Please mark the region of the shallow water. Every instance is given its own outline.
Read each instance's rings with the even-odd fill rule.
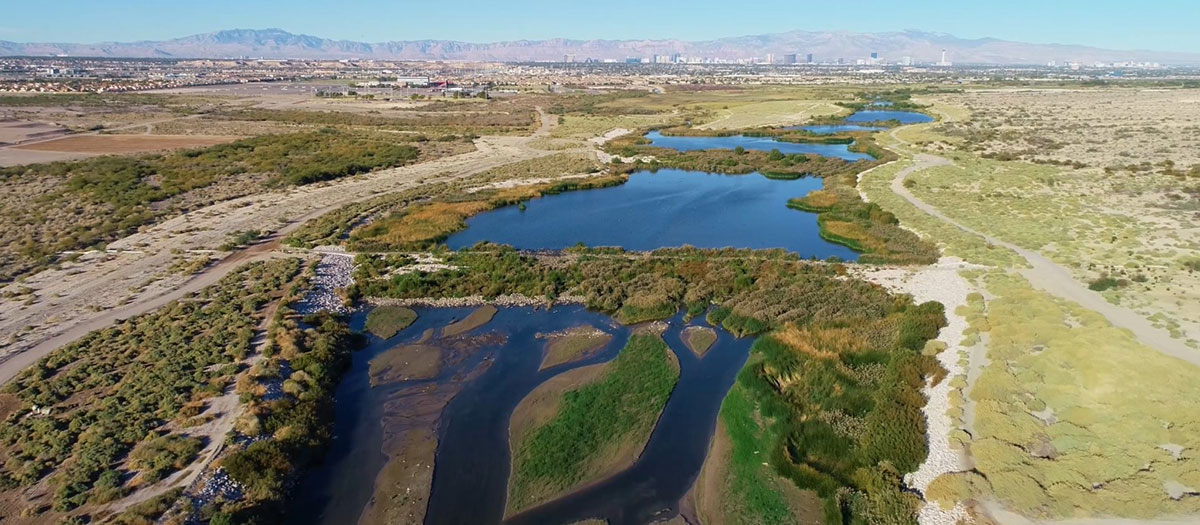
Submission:
[[[773,180],[758,174],[726,175],[665,169],[657,172],[636,172],[624,185],[544,196],[527,202],[525,210],[510,206],[479,214],[467,220],[467,228],[449,237],[445,243],[456,250],[485,240],[514,246],[519,249],[563,249],[581,243],[591,246],[617,246],[640,251],[687,245],[704,248],[782,248],[806,257],[857,259],[857,254],[845,246],[829,242],[819,237],[816,215],[788,208],[785,202],[821,188],[823,180],[814,176],[793,180]]]
[[[718,329],[718,339],[701,359],[687,349],[680,336],[684,323],[678,314],[663,337],[680,362],[681,376],[641,457],[628,469],[583,490],[522,513],[505,522],[512,525],[564,524],[595,518],[606,520],[609,525],[639,525],[669,518],[679,513],[679,503],[694,483],[703,465],[715,427],[721,403],[748,357],[752,339],[737,339]]]
[[[856,112],[845,118],[845,122],[851,123],[874,122],[879,122],[892,120],[896,120],[903,124],[911,124],[931,122],[934,120],[931,116],[916,112],[881,110],[865,110]]]
[[[690,151],[712,149],[733,149],[740,147],[746,150],[766,151],[777,150],[785,154],[813,154],[844,159],[849,161],[874,160],[870,155],[848,151],[849,144],[796,143],[779,141],[769,137],[750,137],[741,135],[717,137],[665,136],[657,131],[652,131],[646,135],[652,146],[674,149],[678,151]]]
[[[418,308],[418,322],[387,341],[372,337],[370,347],[354,354],[352,366],[336,392],[334,439],[324,463],[302,479],[289,523],[328,525],[356,522],[371,499],[374,481],[387,460],[382,453],[384,408],[393,393],[415,383],[452,381],[469,369],[485,370],[468,382],[442,412],[431,492],[425,524],[499,523],[503,516],[509,473],[508,423],[514,408],[528,393],[549,378],[568,370],[613,359],[627,341],[631,330],[602,315],[577,306],[562,306],[547,310],[502,307],[492,321],[467,335],[500,332],[507,336],[505,343],[482,348],[463,362],[442,371],[438,378],[370,386],[369,361],[398,344],[412,343],[425,329],[439,327],[466,316],[471,308]],[[614,524],[648,522],[652,516],[672,516],[702,467],[721,402],[747,358],[751,339],[738,339],[718,329],[718,339],[701,360],[688,350],[679,335],[685,324],[680,313],[670,320],[664,338],[680,363],[681,376],[642,455],[632,467],[579,492],[514,517],[513,523],[566,523],[589,517],[604,517]],[[551,332],[588,323],[614,335],[612,342],[589,358],[539,371],[544,340],[535,337],[538,332]],[[361,326],[362,314],[358,314],[355,325]]]

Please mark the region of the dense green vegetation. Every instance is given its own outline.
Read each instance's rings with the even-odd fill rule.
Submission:
[[[234,502],[224,502],[215,515],[228,516],[231,523],[281,523],[286,513],[285,500],[294,481],[305,467],[319,460],[330,438],[333,418],[333,391],[349,362],[350,352],[361,344],[359,337],[350,331],[344,319],[328,313],[313,314],[300,319],[281,308],[269,332],[270,342],[264,350],[268,357],[252,371],[258,383],[239,384],[239,389],[248,400],[247,415],[239,423],[239,431],[251,436],[268,436],[224,457],[220,464],[244,489],[244,499]],[[269,382],[279,382],[283,395],[265,397],[257,387]]]
[[[663,249],[644,255],[615,253],[610,255],[609,250],[572,250],[563,258],[545,258],[520,253],[510,248],[484,244],[476,248],[447,254],[447,263],[457,268],[434,273],[414,272],[390,276],[392,268],[407,264],[407,258],[395,256],[360,256],[352,296],[405,298],[485,296],[508,294],[553,298],[567,293],[583,297],[589,308],[613,314],[618,320],[629,323],[668,317],[683,306],[700,314],[710,304],[717,305],[708,318],[734,334],[754,334],[785,323],[838,318],[842,309],[853,309],[873,316],[884,315],[891,301],[881,290],[863,281],[835,279],[842,267],[835,265],[809,263],[783,251]],[[842,304],[841,296],[855,304]]]
[[[219,200],[251,194],[273,186],[306,184],[414,162],[421,152],[417,146],[397,142],[395,136],[326,130],[321,131],[257,137],[205,148],[158,155],[132,156],[105,156],[77,161],[0,168],[0,181],[14,190],[6,197],[0,197],[0,214],[7,227],[0,231],[0,281],[6,281],[50,261],[56,253],[101,244],[133,232],[140,226]]]
[[[756,406],[750,399],[745,387],[735,383],[723,402],[719,416],[729,437],[731,444],[721,510],[726,518],[738,517],[732,522],[784,524],[795,522],[795,518],[784,496],[772,486],[768,473],[762,472],[770,466],[764,466],[762,451],[771,450],[774,444],[780,442],[778,425],[759,425],[755,416]]]
[[[892,213],[883,210],[878,204],[863,202],[855,186],[858,179],[854,174],[825,178],[825,187],[802,197],[790,200],[788,206],[799,210],[817,213],[821,238],[844,245],[862,253],[858,261],[865,263],[896,264],[929,264],[935,262],[939,256],[937,248],[911,231],[900,226],[899,221]]]
[[[515,511],[529,507],[549,495],[568,489],[594,474],[592,463],[623,443],[635,440],[642,443],[647,438],[678,379],[678,373],[667,356],[668,348],[659,336],[651,334],[632,335],[626,346],[599,380],[565,393],[558,414],[544,425],[533,430],[523,442],[514,444],[512,476],[509,509]]]
[[[817,492],[825,502],[826,522],[851,524],[914,523],[920,498],[901,489],[901,473],[914,471],[926,457],[922,389],[928,376],[938,382],[944,372],[932,357],[920,354],[925,341],[934,337],[945,321],[940,303],[931,302],[916,306],[900,303],[884,316],[826,323],[795,324],[758,339],[753,348],[756,359],[742,371],[738,380],[769,429],[763,433],[770,439],[767,458],[776,472],[803,488]],[[759,420],[752,417],[744,426]]]
[[[367,331],[376,336],[383,339],[389,338],[410,325],[417,319],[417,314],[411,309],[399,306],[383,305],[371,309],[365,321],[365,327]]]
[[[271,293],[282,288],[301,270],[297,258],[250,264],[186,300],[175,301],[155,311],[94,332],[36,362],[5,387],[5,392],[17,396],[22,407],[0,425],[0,444],[7,459],[0,471],[0,486],[7,490],[27,487],[49,477],[53,509],[61,511],[107,502],[126,493],[125,473],[138,472],[150,479],[187,464],[196,450],[196,440],[182,436],[162,437],[162,425],[185,416],[184,407],[221,393],[237,371],[236,363],[247,355],[262,308]],[[32,412],[33,407],[43,408],[43,413]]]
[[[862,281],[840,278],[840,265],[812,264],[780,251],[668,249],[640,255],[611,250],[577,249],[558,259],[525,255],[507,248],[483,245],[448,255],[447,262],[458,269],[428,274],[419,272],[388,276],[391,268],[406,262],[400,257],[361,257],[355,293],[368,296],[429,297],[491,296],[515,293],[552,298],[565,293],[583,297],[590,308],[608,312],[625,323],[671,316],[682,306],[697,315],[708,309],[707,320],[735,334],[768,333],[756,342],[751,360],[738,380],[739,389],[756,409],[742,408],[724,416],[735,443],[735,467],[741,445],[765,451],[772,469],[798,486],[818,493],[826,503],[826,516],[831,523],[909,523],[915,515],[917,497],[901,490],[900,473],[914,470],[926,454],[921,390],[928,376],[938,380],[942,371],[933,358],[920,353],[926,341],[934,337],[945,321],[940,303],[915,304]],[[764,523],[782,509],[766,492],[770,486],[746,463],[740,471],[748,478],[734,481],[733,489],[746,496],[748,510],[760,507]]]

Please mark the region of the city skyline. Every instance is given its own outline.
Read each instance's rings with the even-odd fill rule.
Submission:
[[[708,1],[643,3],[618,0],[601,5],[556,3],[540,0],[518,0],[506,5],[505,10],[465,8],[453,14],[434,4],[398,5],[377,0],[357,2],[353,8],[306,0],[287,2],[272,0],[250,3],[221,0],[199,4],[162,3],[143,0],[116,0],[102,4],[72,0],[52,12],[27,3],[8,6],[9,20],[0,24],[0,40],[19,42],[62,42],[85,43],[159,40],[232,28],[279,27],[295,33],[312,34],[328,38],[372,42],[431,39],[482,42],[555,39],[673,39],[691,41],[796,30],[817,31],[891,32],[909,29],[949,33],[962,38],[994,38],[1032,43],[1083,45],[1125,50],[1200,51],[1200,36],[1190,28],[1193,17],[1179,15],[1198,11],[1194,4],[1176,0],[1157,2],[1152,6],[1110,1],[1086,2],[1074,0],[1052,4],[1022,1],[996,5],[963,5],[951,2],[926,2],[899,10],[882,1],[864,0],[851,10],[834,4],[763,1],[733,9],[726,4]],[[888,13],[886,17],[862,17],[863,10]],[[762,12],[793,13],[797,16],[762,16]],[[96,20],[123,21],[97,25]]]

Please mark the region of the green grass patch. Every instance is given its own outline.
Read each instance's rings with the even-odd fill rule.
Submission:
[[[417,313],[408,307],[385,305],[373,308],[366,318],[365,327],[368,332],[382,339],[387,339],[411,325],[418,317]]]
[[[565,393],[559,413],[545,425],[532,431],[524,442],[515,444],[509,507],[514,511],[527,508],[545,497],[570,488],[594,475],[596,463],[623,443],[645,443],[678,378],[678,372],[667,356],[668,346],[657,335],[639,334],[633,336],[600,380]]]
[[[768,421],[758,423],[761,419],[756,413],[757,409],[745,387],[735,384],[723,402],[720,415],[731,442],[731,450],[722,509],[726,519],[736,523],[793,523],[795,518],[786,500],[770,480],[776,474],[763,464],[762,452],[776,449],[781,437],[781,430],[778,425]]]

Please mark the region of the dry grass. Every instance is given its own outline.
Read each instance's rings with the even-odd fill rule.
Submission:
[[[557,178],[567,175],[573,175],[597,171],[599,167],[596,161],[591,157],[585,154],[576,152],[564,152],[504,165],[473,176],[469,179],[469,183],[473,185],[481,183],[494,183],[508,181],[532,179],[550,179]]]
[[[1200,246],[1200,216],[1187,211],[1198,205],[1196,195],[1200,195],[1200,180],[1182,180],[1163,174],[1132,175],[1127,173],[1106,174],[1096,169],[1079,170],[1011,161],[984,160],[955,152],[953,166],[936,167],[909,176],[915,183],[909,191],[966,226],[1039,252],[1072,271],[1078,280],[1086,283],[1106,275],[1125,282],[1104,293],[1109,300],[1128,306],[1195,346],[1200,346],[1200,309],[1192,307],[1200,302],[1200,275],[1185,265]]]
[[[1190,89],[1151,89],[1106,87],[1093,89],[1044,89],[968,91],[962,94],[940,95],[935,99],[948,105],[964,107],[974,114],[970,120],[958,125],[947,126],[949,132],[967,138],[974,150],[987,154],[1007,154],[1029,160],[1083,163],[1096,168],[1147,161],[1153,163],[1167,159],[1186,167],[1200,164],[1200,93]]]
[[[995,271],[982,279],[991,298],[985,312],[990,326],[989,362],[969,394],[977,404],[972,452],[978,469],[989,481],[995,497],[1017,511],[1035,517],[1115,516],[1137,518],[1200,512],[1200,501],[1195,498],[1172,499],[1165,488],[1172,482],[1200,488],[1200,470],[1193,455],[1187,452],[1176,458],[1163,446],[1177,445],[1190,452],[1200,448],[1200,414],[1195,406],[1200,393],[1193,368],[1141,345],[1128,332],[1112,327],[1100,315],[1036,291],[1020,278]]]
[[[714,109],[716,114],[715,118],[698,126],[702,129],[726,130],[770,126],[783,126],[804,124],[813,117],[849,114],[850,110],[836,105],[830,100],[816,100],[800,99],[798,100],[777,100],[736,104],[728,104]]]
[[[235,136],[167,135],[80,135],[66,137],[50,141],[18,146],[15,149],[43,151],[100,154],[115,154],[134,153],[209,146],[231,142],[239,138]]]
[[[454,231],[465,227],[465,219],[475,214],[492,208],[486,202],[475,201],[458,203],[436,202],[418,206],[397,217],[383,220],[355,232],[355,236],[368,236],[390,244],[402,245],[440,239],[450,231]]]
[[[839,202],[839,198],[837,194],[831,191],[830,190],[815,190],[805,195],[804,199],[806,205],[818,208],[827,208],[831,207]]]

